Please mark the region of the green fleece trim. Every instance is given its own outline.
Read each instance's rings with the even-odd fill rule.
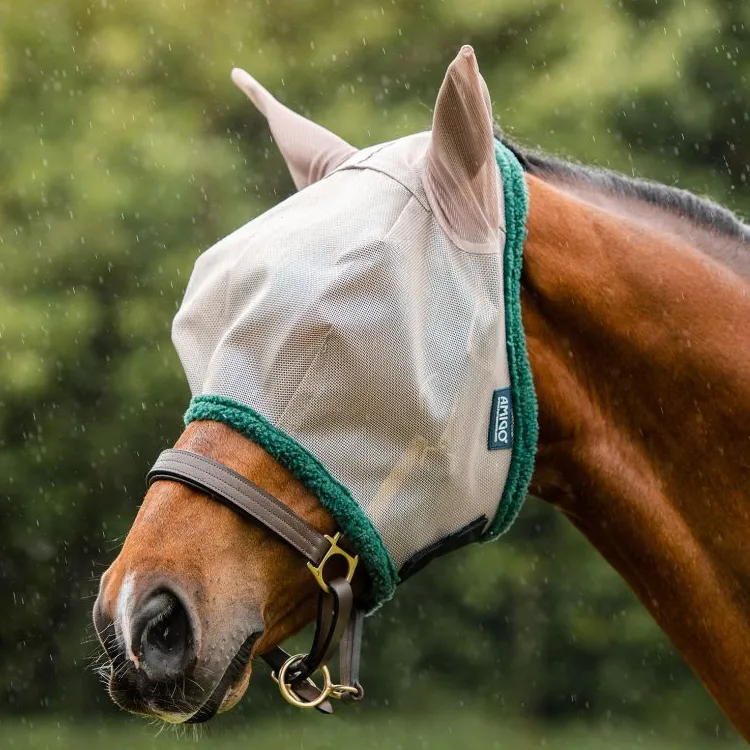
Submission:
[[[288,435],[270,423],[252,408],[220,395],[198,395],[193,398],[184,418],[185,424],[199,420],[219,421],[234,429],[259,445],[283,465],[312,492],[316,495],[322,504],[337,520],[342,530],[356,549],[370,577],[372,586],[370,605],[373,610],[392,597],[398,582],[398,575],[394,564],[377,530],[347,489],[332,476],[320,461]]]
[[[496,139],[495,144],[496,160],[501,173],[504,191],[506,223],[506,238],[504,254],[504,283],[507,351],[511,384],[514,435],[511,462],[498,511],[482,541],[489,541],[501,535],[511,526],[524,502],[533,470],[538,436],[538,408],[523,330],[520,295],[520,284],[524,243],[526,238],[526,222],[528,214],[528,194],[522,168],[514,154]]]

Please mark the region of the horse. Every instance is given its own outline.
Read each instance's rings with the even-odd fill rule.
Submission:
[[[527,491],[558,508],[621,575],[740,733],[750,741],[750,527],[750,251],[750,228],[726,208],[678,189],[562,161],[505,140],[494,125],[489,96],[472,49],[464,46],[449,67],[437,97],[432,126],[408,165],[423,186],[418,211],[432,210],[445,236],[440,241],[462,259],[488,258],[510,235],[497,174],[498,137],[519,166],[529,212],[522,217],[523,266],[518,275],[523,336],[519,346],[530,364],[538,423]],[[326,585],[309,572],[328,564],[356,599],[366,600],[374,585],[388,588],[393,567],[356,566],[356,554],[373,557],[364,540],[347,552],[336,535],[342,525],[331,502],[320,501],[341,486],[312,482],[289,457],[288,445],[274,448],[219,412],[194,408],[172,458],[205,461],[204,481],[157,470],[118,557],[102,576],[93,621],[111,663],[110,695],[123,709],[174,722],[202,721],[235,706],[248,686],[255,657],[267,654],[319,615]],[[299,190],[262,236],[267,244],[309,208],[316,190],[331,185],[360,152],[334,134],[288,110],[242,70],[232,77],[265,116]],[[379,174],[367,197],[329,189],[326,200],[356,229],[374,219],[382,191],[395,189],[391,176]],[[275,674],[288,698],[304,703],[298,658],[276,661]],[[302,525],[287,534],[324,540],[335,560],[305,566],[306,543],[279,536],[299,519]],[[388,520],[417,535],[423,522],[404,508]],[[211,483],[212,468],[238,490],[230,499]],[[270,503],[288,520],[270,529],[261,516]],[[320,349],[306,354],[305,368],[330,345],[331,329],[323,329]],[[274,369],[274,387],[282,388],[294,369],[294,357],[286,370]],[[321,382],[316,389],[333,388],[332,412],[347,385]],[[257,500],[252,518],[236,510],[251,495]],[[220,358],[211,361],[220,380],[231,366]],[[317,629],[326,633],[336,615],[328,611]],[[192,349],[179,351],[188,372]],[[224,300],[214,314],[222,316],[232,301]],[[343,696],[329,685],[322,698]],[[251,356],[261,360],[268,353],[261,345]],[[359,431],[371,415],[363,406]],[[211,326],[205,315],[190,325]],[[336,242],[337,223],[326,229]],[[293,680],[280,671],[298,669]]]

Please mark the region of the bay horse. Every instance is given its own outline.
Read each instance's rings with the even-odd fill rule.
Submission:
[[[524,336],[538,407],[538,440],[530,491],[562,511],[627,582],[741,734],[750,740],[750,447],[750,228],[726,209],[681,190],[560,161],[506,142],[521,167],[529,200],[520,291]],[[320,588],[299,551],[267,527],[236,512],[237,501],[218,503],[209,486],[157,472],[117,559],[103,575],[93,617],[97,631],[111,661],[110,694],[126,710],[179,722],[203,720],[236,705],[249,683],[252,662],[314,619]],[[464,47],[449,68],[437,99],[426,157],[413,168],[439,171],[433,186],[456,242],[497,243],[498,210],[493,127],[489,96],[470,47]],[[196,413],[174,446],[179,453],[227,467],[267,505],[273,498],[315,538],[334,535],[340,523],[320,499],[324,490],[303,480],[281,451],[273,453],[227,421]],[[243,71],[233,78],[264,114],[300,191],[290,200],[288,217],[312,195],[307,186],[322,183],[358,151],[336,136],[284,108]],[[369,217],[351,195],[337,196],[341,212],[365,224]],[[372,586],[371,573],[360,565],[349,577],[356,598]]]

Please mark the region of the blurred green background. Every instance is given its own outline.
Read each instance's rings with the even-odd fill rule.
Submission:
[[[429,127],[434,98],[446,67],[462,43],[474,44],[501,126],[515,138],[570,157],[680,185],[748,213],[750,5],[746,0],[426,0],[402,3],[394,0],[0,0],[0,748],[173,748],[174,735],[117,715],[89,664],[96,648],[88,622],[99,575],[114,556],[142,498],[144,473],[159,450],[177,439],[189,394],[169,338],[170,323],[198,253],[294,189],[262,118],[228,80],[231,66],[243,65],[286,102],[361,147]],[[368,622],[363,659],[368,701],[329,720],[286,710],[261,665],[242,706],[204,731],[206,746],[323,748],[339,742],[363,747],[623,747],[734,747],[740,742],[692,674],[617,576],[554,511],[531,499],[512,532],[495,544],[453,554],[407,583],[397,598]]]

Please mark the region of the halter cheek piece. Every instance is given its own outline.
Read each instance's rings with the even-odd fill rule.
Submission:
[[[147,476],[148,485],[160,480],[178,481],[225,503],[242,515],[260,522],[303,555],[308,561],[307,565],[320,587],[315,633],[310,653],[291,656],[278,646],[261,656],[269,665],[283,697],[294,706],[308,708],[314,707],[325,713],[333,713],[329,698],[341,699],[345,702],[360,700],[365,695],[359,680],[359,664],[363,611],[355,606],[351,583],[358,561],[346,539],[339,533],[332,537],[321,534],[276,498],[235,471],[205,456],[184,450],[169,449],[162,452]],[[335,556],[343,557],[347,566],[347,575],[327,580],[325,576],[325,564]],[[340,684],[333,684],[326,664],[339,646]],[[323,673],[324,687],[318,688],[310,677],[319,670]]]

